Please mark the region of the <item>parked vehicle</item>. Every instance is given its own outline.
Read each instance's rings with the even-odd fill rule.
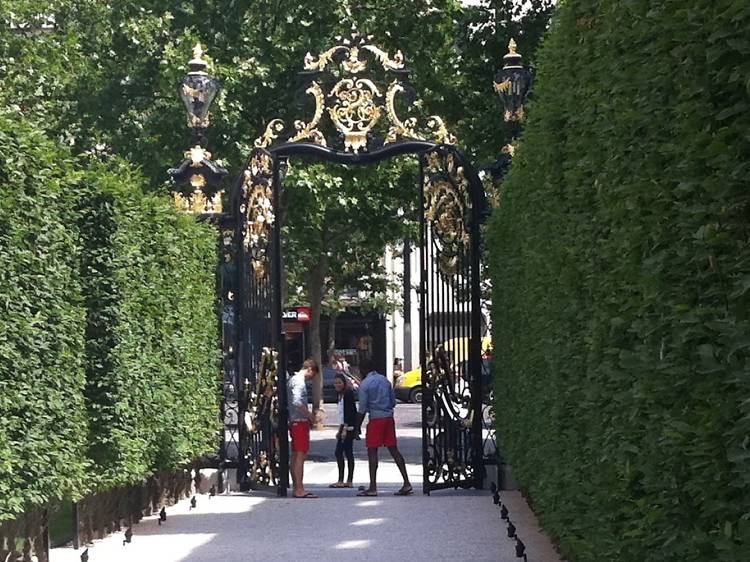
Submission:
[[[421,366],[404,373],[395,384],[394,391],[397,399],[404,402],[421,403],[422,399],[422,375]],[[458,364],[458,372],[464,374],[468,355],[468,338],[454,338],[443,343],[443,348],[448,352],[452,353],[454,362]],[[482,342],[482,365],[483,387],[489,385],[489,362],[492,352],[491,337],[483,337]]]
[[[323,399],[324,403],[334,403],[338,402],[338,394],[335,389],[334,384],[334,380],[336,373],[341,372],[335,370],[327,366],[323,368]],[[357,378],[351,375],[344,373],[345,376],[354,390],[355,400],[358,398],[358,390],[360,382]],[[308,401],[312,403],[312,380],[306,381],[308,397]]]

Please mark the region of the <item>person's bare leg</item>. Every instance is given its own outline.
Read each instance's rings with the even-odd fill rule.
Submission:
[[[289,465],[291,475],[293,492],[297,490],[297,481],[296,462],[297,452],[292,450],[290,460],[290,467]]]
[[[302,453],[295,451],[292,463],[293,492],[295,496],[304,495],[303,478],[302,470],[304,461],[304,457]]]
[[[402,476],[404,482],[402,490],[408,490],[412,488],[409,479],[405,464],[404,458],[398,449],[396,445],[392,447],[387,447]]]
[[[378,448],[368,448],[368,457],[370,480],[370,485],[366,492],[367,493],[377,493],[377,481],[378,459]]]
[[[308,494],[306,490],[305,490],[303,481],[304,479],[304,463],[306,459],[307,453],[299,453],[299,467],[298,471],[299,479],[299,486],[301,490],[302,495]]]

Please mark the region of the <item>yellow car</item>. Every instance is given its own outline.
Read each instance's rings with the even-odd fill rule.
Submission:
[[[422,374],[421,367],[418,367],[402,374],[395,383],[394,391],[396,398],[404,402],[421,403],[422,399]],[[453,360],[454,364],[459,364],[468,360],[468,338],[454,338],[443,343],[443,347],[446,351],[453,352]],[[482,337],[482,372],[488,374],[489,370],[488,360],[491,358],[492,350],[492,343],[490,337]]]

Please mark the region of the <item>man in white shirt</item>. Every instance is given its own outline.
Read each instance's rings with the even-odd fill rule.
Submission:
[[[310,445],[310,428],[312,416],[308,406],[308,399],[305,381],[314,378],[318,370],[318,366],[314,359],[308,358],[303,364],[302,369],[288,379],[287,384],[288,395],[289,429],[291,437],[291,450],[290,469],[293,485],[293,494],[295,498],[318,498],[311,492],[306,491],[303,484],[304,464]]]

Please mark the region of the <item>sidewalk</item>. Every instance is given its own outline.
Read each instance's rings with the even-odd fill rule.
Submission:
[[[307,462],[305,479],[308,488],[319,495],[319,499],[278,498],[257,492],[217,496],[210,499],[205,495],[197,496],[197,509],[191,510],[187,499],[167,509],[168,520],[159,527],[156,516],[146,518],[133,528],[132,543],[123,546],[123,532],[89,545],[89,562],[245,562],[257,560],[310,561],[373,561],[406,560],[410,562],[448,560],[486,562],[517,562],[514,542],[507,538],[506,528],[488,490],[444,490],[425,497],[421,491],[422,466],[414,462],[413,451],[407,456],[409,473],[416,493],[408,498],[392,496],[401,484],[397,469],[385,450],[381,456],[379,496],[375,498],[356,498],[356,489],[330,489],[326,486],[337,479],[336,463],[324,459],[332,454],[334,429],[313,432],[312,456],[324,462]],[[528,560],[534,562],[559,562],[550,543],[538,530],[535,519],[518,493],[504,492],[503,499],[510,511],[519,536],[527,546]],[[52,550],[51,562],[79,562],[82,550],[64,548]],[[354,485],[367,481],[367,466],[358,450]],[[398,433],[406,441],[422,430],[415,427],[404,427]]]

